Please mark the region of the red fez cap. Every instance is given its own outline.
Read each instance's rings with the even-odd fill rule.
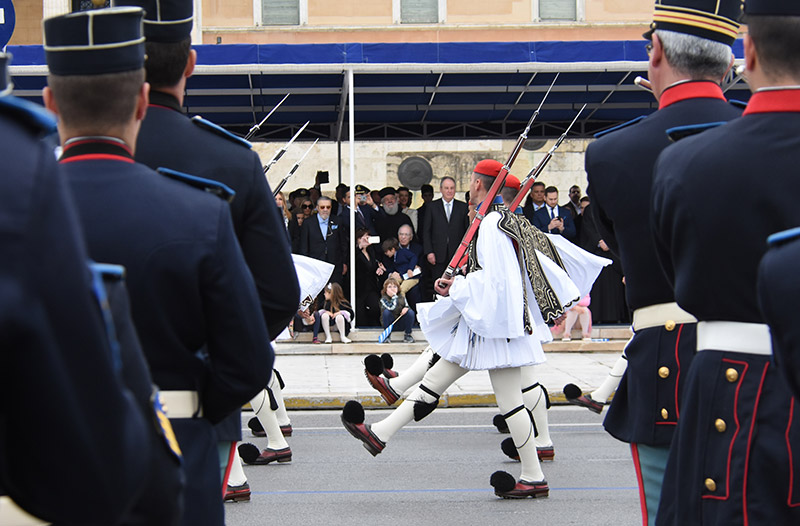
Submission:
[[[497,177],[503,166],[503,164],[495,160],[489,159],[484,159],[479,162],[475,167],[474,172],[484,176],[493,177]]]
[[[515,176],[509,173],[506,177],[504,184],[505,187],[514,189],[518,191],[521,189],[521,184],[519,179]]]

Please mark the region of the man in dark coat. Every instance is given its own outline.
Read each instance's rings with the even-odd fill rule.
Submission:
[[[770,331],[759,308],[756,285],[759,262],[768,248],[765,240],[771,234],[800,224],[800,210],[796,205],[800,182],[795,173],[800,162],[800,91],[800,64],[795,53],[800,42],[800,3],[771,0],[748,0],[744,7],[748,32],[744,38],[746,75],[753,94],[742,117],[727,124],[684,139],[664,150],[656,163],[652,191],[652,224],[660,261],[674,287],[676,302],[697,318],[697,352],[685,377],[682,406],[664,479],[664,492],[672,497],[661,501],[658,524],[686,525],[800,524],[797,483],[800,479],[798,405],[773,360]],[[702,196],[712,193],[723,202],[738,201],[740,206],[710,210]],[[755,184],[753,179],[757,174],[769,174]],[[737,232],[735,242],[724,232]],[[747,199],[741,200],[742,188],[747,188]],[[654,38],[653,56],[659,52]],[[675,191],[691,187],[691,192]]]
[[[183,524],[224,524],[217,438],[212,426],[239,408],[267,384],[274,358],[262,315],[255,286],[235,237],[228,203],[217,196],[170,179],[134,162],[132,153],[140,123],[147,109],[147,86],[144,82],[144,46],[141,33],[142,10],[128,7],[57,17],[44,22],[50,78],[43,94],[47,107],[59,115],[59,130],[63,148],[61,168],[73,192],[91,256],[94,260],[124,265],[127,271],[133,318],[155,382],[161,389],[184,459],[187,480]],[[202,185],[224,196],[230,189],[210,181]],[[125,23],[114,31],[108,29],[113,18],[122,17]],[[87,33],[92,34],[91,45],[79,45]]]
[[[650,200],[653,167],[660,152],[671,143],[665,130],[678,126],[731,120],[741,113],[725,100],[719,84],[729,66],[732,56],[730,47],[737,35],[739,1],[693,0],[670,0],[656,3],[655,12],[655,34],[651,34],[649,74],[660,109],[654,114],[609,131],[588,147],[585,161],[594,222],[605,245],[620,258],[625,279],[628,304],[634,310],[633,321],[634,336],[627,348],[628,368],[619,386],[604,424],[607,431],[615,437],[631,444],[636,465],[641,468],[640,487],[647,521],[650,525],[655,520],[670,443],[679,415],[683,415],[682,399],[687,368],[695,352],[695,318],[676,304],[672,287],[660,271],[649,225]],[[681,18],[680,13],[690,6],[697,11],[695,17]],[[698,29],[698,24],[714,28],[709,30]],[[672,192],[688,187],[674,186]]]
[[[332,200],[324,195],[318,199],[317,212],[303,222],[300,235],[300,249],[302,255],[333,264],[334,268],[330,281],[343,285],[343,276],[347,271],[345,260],[347,253],[347,241],[346,234],[339,224],[336,217],[331,215]]]
[[[222,183],[237,193],[230,206],[234,230],[258,291],[262,313],[270,337],[274,338],[286,327],[296,311],[300,293],[283,222],[263,173],[260,159],[248,143],[199,118],[189,119],[182,107],[186,83],[193,71],[197,54],[190,47],[191,18],[194,10],[191,0],[117,0],[115,5],[136,5],[146,9],[145,25],[147,82],[151,85],[150,103],[137,140],[135,159],[153,169],[164,167]],[[238,410],[216,427],[221,449],[230,450],[233,443],[241,439],[241,419]]]
[[[463,238],[469,225],[468,208],[466,203],[455,199],[455,180],[450,177],[444,177],[440,184],[441,198],[434,200],[427,205],[424,226],[423,245],[425,257],[431,268],[431,279],[435,280],[441,277]]]
[[[0,96],[0,154],[5,169],[0,181],[0,248],[4,257],[0,259],[0,396],[4,401],[0,409],[0,524],[14,524],[11,514],[16,510],[16,517],[33,515],[54,524],[114,525],[124,518],[144,486],[149,484],[147,466],[153,454],[148,436],[149,415],[143,415],[124,383],[118,353],[113,352],[86,263],[88,259],[71,197],[50,149],[38,140],[41,133],[52,132],[55,124],[50,115],[15,97]],[[4,95],[12,87],[6,81],[6,55],[0,52],[0,95]],[[41,462],[43,453],[52,450],[54,428],[57,432],[58,451]],[[87,507],[85,497],[89,486],[97,501]]]
[[[558,189],[553,186],[545,188],[545,205],[535,212],[533,216],[533,225],[542,231],[548,233],[561,235],[565,238],[573,242],[577,242],[577,233],[572,214],[569,210],[558,205]]]
[[[394,188],[386,187],[380,191],[381,205],[379,212],[374,217],[375,228],[382,242],[391,238],[396,238],[399,227],[405,224],[413,226],[411,218],[402,212],[397,198],[397,194]]]

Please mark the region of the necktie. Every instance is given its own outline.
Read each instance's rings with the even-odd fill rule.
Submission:
[[[554,219],[555,215],[554,217],[554,209],[552,208],[550,208],[550,216],[551,220]]]
[[[449,222],[451,215],[451,202],[445,203],[446,215],[448,222]]]

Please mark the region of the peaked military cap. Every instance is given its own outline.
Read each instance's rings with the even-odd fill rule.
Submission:
[[[355,186],[355,192],[357,195],[370,193],[370,189],[363,185],[359,184]]]
[[[0,52],[0,96],[8,94],[11,90],[13,86],[8,70],[8,66],[10,61],[10,55]]]
[[[57,75],[93,75],[125,72],[144,68],[144,37],[142,33],[142,24],[143,12],[141,8],[131,7],[116,7],[112,8],[77,12],[47,19],[43,22],[46,59],[50,72]]]
[[[655,4],[653,20],[650,26],[650,30],[642,36],[650,40],[655,30],[661,30],[672,31],[696,36],[730,45],[732,45],[738,35],[739,25],[738,21],[741,16],[742,8],[741,0],[657,0]]]
[[[750,15],[783,16],[800,16],[800,2],[788,0],[745,0],[744,5],[744,13]]]
[[[114,0],[114,5],[121,6],[134,6],[145,9],[144,26],[144,34],[148,42],[174,43],[182,41],[190,37],[193,24],[193,0]]]

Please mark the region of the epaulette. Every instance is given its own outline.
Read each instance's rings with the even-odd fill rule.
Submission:
[[[91,262],[89,264],[91,269],[96,272],[100,273],[103,278],[107,278],[116,281],[121,281],[125,279],[126,274],[126,270],[124,266],[112,264]]]
[[[160,167],[155,170],[161,174],[209,193],[213,194],[230,203],[232,202],[235,196],[235,191],[226,185],[220,182],[195,176],[166,168]]]
[[[249,149],[252,149],[252,144],[248,141],[203,118],[199,116],[194,116],[191,120],[196,125],[217,135],[236,143]]]
[[[631,120],[603,131],[594,134],[594,138],[599,138],[609,134],[637,123],[648,116],[642,115]]]
[[[748,103],[746,102],[734,99],[732,99],[728,101],[730,104],[743,109],[746,109]]]
[[[800,227],[796,227],[794,228],[772,234],[767,239],[768,245],[773,246],[777,246],[789,241],[800,238]]]
[[[707,130],[726,124],[726,122],[722,121],[720,122],[716,122],[679,126],[667,129],[665,132],[671,141],[676,142],[687,137],[699,134]]]
[[[13,96],[0,97],[0,113],[6,114],[11,116],[19,123],[29,128],[35,133],[41,133],[48,134],[56,132],[57,126],[55,117],[52,113],[41,106],[26,100]]]

